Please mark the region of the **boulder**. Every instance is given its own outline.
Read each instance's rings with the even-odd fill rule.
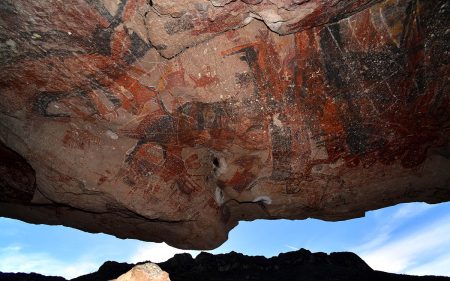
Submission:
[[[151,263],[146,263],[137,265],[127,272],[123,274],[116,279],[111,281],[170,281],[168,273],[163,271],[158,265]]]

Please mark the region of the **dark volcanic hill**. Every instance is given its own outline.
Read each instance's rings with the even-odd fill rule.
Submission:
[[[343,252],[327,254],[323,253],[312,253],[306,249],[287,253],[283,253],[275,257],[267,258],[260,256],[248,256],[234,252],[216,255],[202,252],[194,259],[190,254],[179,254],[167,261],[159,264],[164,271],[168,272],[172,281],[228,281],[247,280],[270,281],[315,281],[319,280],[336,281],[366,281],[390,280],[395,281],[424,280],[450,280],[450,277],[420,276],[401,275],[373,270],[356,254],[349,252]],[[70,281],[100,281],[114,279],[131,269],[135,265],[108,261],[103,264],[97,272],[78,277]],[[66,279],[32,274],[22,274],[0,273],[0,281],[61,281]]]

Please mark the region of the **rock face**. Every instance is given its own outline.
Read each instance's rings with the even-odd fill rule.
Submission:
[[[435,203],[450,200],[450,155],[449,150],[450,104],[450,7],[447,0],[388,0],[384,1],[354,0],[246,0],[239,1],[51,0],[47,1],[5,0],[0,3],[0,177],[0,215],[34,223],[61,224],[92,232],[102,232],[150,241],[163,241],[181,248],[214,248],[226,240],[228,232],[241,220],[313,217],[326,220],[340,220],[363,216],[366,211],[402,202],[421,201]]]
[[[170,281],[168,273],[161,270],[158,265],[151,263],[144,263],[146,264],[135,265],[132,269],[117,278],[111,281]]]
[[[107,262],[102,265],[97,272],[92,273],[72,279],[71,281],[105,281],[113,279],[121,275],[118,280],[131,272],[136,272],[140,268],[148,266],[152,269],[146,271],[155,272],[158,277],[162,273],[168,272],[171,281],[238,281],[242,280],[273,281],[291,281],[295,280],[312,281],[332,280],[337,281],[377,281],[381,280],[400,281],[449,281],[450,277],[418,276],[400,275],[373,270],[360,258],[356,254],[348,252],[343,252],[327,254],[323,253],[315,253],[303,249],[294,252],[284,253],[272,258],[267,258],[260,256],[247,256],[233,252],[226,254],[213,255],[203,252],[194,259],[188,254],[179,254],[165,262],[159,264],[160,268],[153,264],[149,263],[134,266],[126,263]],[[47,280],[44,276],[30,275],[22,274],[0,273],[0,280],[11,281],[25,280],[30,281],[58,281],[50,276]],[[155,279],[123,279],[127,280],[151,280]]]

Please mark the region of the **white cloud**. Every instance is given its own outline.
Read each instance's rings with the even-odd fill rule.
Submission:
[[[0,271],[5,272],[23,272],[28,273],[33,272],[45,275],[60,276],[70,279],[85,274],[95,271],[98,269],[99,264],[89,259],[84,257],[74,261],[63,262],[53,257],[46,253],[38,252],[25,252],[22,246],[18,245],[10,245],[0,249]]]
[[[374,269],[391,272],[399,273],[418,274],[416,273],[432,275],[437,274],[435,270],[436,264],[441,262],[446,263],[450,262],[450,257],[445,261],[434,258],[440,254],[447,253],[450,248],[450,220],[450,215],[421,227],[421,229],[407,235],[393,239],[389,239],[386,244],[380,246],[378,245],[359,253],[362,258]]]
[[[369,251],[378,247],[383,244],[390,239],[392,230],[385,228],[382,229],[377,231],[376,235],[370,238],[368,242],[357,246],[350,250],[356,253],[359,253]]]
[[[444,255],[438,256],[430,261],[421,265],[412,268],[408,270],[409,275],[410,274],[417,275],[427,275],[434,274],[432,275],[450,276],[450,254],[446,254]]]
[[[434,205],[425,203],[409,203],[407,204],[402,204],[398,210],[393,214],[392,219],[393,222],[397,222],[400,220],[404,220],[412,218],[421,214],[437,206],[438,205]]]
[[[175,248],[170,246],[165,243],[160,243],[142,242],[138,247],[135,252],[131,256],[129,262],[134,263],[145,261],[150,261],[156,263],[163,262],[171,258],[176,254],[183,253],[188,253],[195,257],[200,251],[184,250]]]
[[[300,248],[289,245],[284,245],[291,250],[298,251],[296,250],[300,250],[298,249]]]
[[[388,212],[390,208],[375,211],[374,216],[378,221],[378,225],[373,233],[368,237],[367,242],[352,249],[351,250],[358,253],[370,251],[378,247],[380,247],[390,240],[393,232],[400,227],[409,220],[410,220],[432,209],[438,205],[432,205],[424,203],[408,203],[396,206],[397,210],[392,214],[387,215],[386,212]]]

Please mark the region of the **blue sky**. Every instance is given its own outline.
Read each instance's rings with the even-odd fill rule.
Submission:
[[[390,272],[424,275],[430,274],[450,276],[450,203],[431,205],[420,203],[409,203],[366,213],[367,217],[339,222],[327,222],[311,219],[300,221],[279,220],[275,221],[260,220],[252,222],[242,222],[230,233],[229,240],[219,248],[210,252],[217,253],[225,253],[233,250],[249,255],[263,255],[268,257],[300,248],[305,248],[314,252],[353,251],[362,257],[372,268]],[[124,262],[135,262],[149,260],[156,262],[164,261],[176,253],[185,252],[166,245],[128,239],[122,240],[106,234],[91,234],[61,226],[33,225],[10,219],[0,218],[0,272],[36,272],[48,275],[57,275],[71,278],[94,271],[106,260],[112,260]],[[189,251],[194,256],[198,251]]]

